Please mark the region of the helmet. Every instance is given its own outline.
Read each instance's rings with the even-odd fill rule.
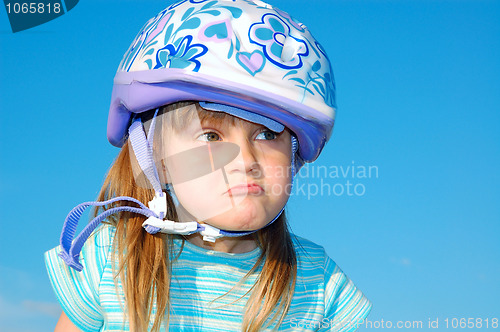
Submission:
[[[260,1],[242,0],[183,0],[169,6],[145,24],[126,52],[115,76],[107,129],[108,139],[115,146],[122,146],[127,137],[127,132],[132,115],[179,101],[204,101],[236,107],[275,120],[290,129],[299,141],[298,157],[301,161],[310,162],[316,159],[330,136],[335,116],[335,87],[329,60],[321,45],[314,39],[307,28],[284,12]]]

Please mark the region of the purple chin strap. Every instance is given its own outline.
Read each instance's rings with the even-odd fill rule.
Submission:
[[[60,239],[61,251],[59,255],[67,265],[80,272],[84,268],[79,261],[79,256],[84,243],[101,222],[111,215],[120,212],[130,212],[140,214],[148,218],[143,223],[144,229],[151,234],[161,233],[187,235],[198,233],[202,235],[204,241],[214,242],[221,237],[239,237],[251,234],[259,230],[239,232],[222,230],[206,224],[201,224],[196,221],[184,222],[178,222],[166,219],[167,207],[166,195],[163,191],[153,159],[153,134],[158,108],[154,114],[147,139],[140,118],[134,120],[129,128],[129,139],[139,165],[155,191],[155,197],[149,202],[147,207],[141,202],[131,197],[122,196],[101,202],[86,202],[78,205],[71,210],[65,220]],[[135,207],[123,205],[111,208],[103,212],[92,219],[75,239],[75,235],[78,223],[84,211],[91,206],[98,207],[108,205],[117,202],[127,202],[136,203]],[[295,162],[298,145],[297,139],[292,134],[292,163],[291,167],[292,183],[298,167]],[[276,217],[267,224],[264,228],[273,223],[284,212],[284,206]]]

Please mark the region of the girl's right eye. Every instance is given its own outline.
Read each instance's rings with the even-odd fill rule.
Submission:
[[[197,140],[202,141],[211,142],[220,140],[220,136],[217,133],[213,132],[207,132],[205,133],[204,133],[199,136],[198,136]]]

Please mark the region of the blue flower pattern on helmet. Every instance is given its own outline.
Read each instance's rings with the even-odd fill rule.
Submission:
[[[335,83],[333,75],[333,71],[331,67],[331,63],[329,60],[327,55],[322,46],[318,41],[314,41],[316,47],[322,55],[318,54],[318,58],[322,58],[326,60],[325,63],[327,68],[326,68],[321,71],[319,69],[315,71],[316,76],[320,81],[316,80],[315,84],[319,84],[323,80],[325,88],[324,91],[320,85],[319,87],[323,92],[319,94],[324,98],[326,104],[336,108],[335,97]],[[311,49],[315,49],[314,47]],[[313,68],[314,71],[314,65]]]
[[[297,74],[297,70],[293,70],[284,75],[282,79],[288,78],[288,80],[296,82],[296,86],[304,90],[304,94],[309,93],[313,95],[317,93],[324,98],[325,103],[333,107],[335,106],[334,85],[333,78],[330,72],[324,72],[324,74],[321,74],[321,70],[322,66],[320,61],[316,61],[311,67],[306,79],[301,78],[293,75]]]
[[[184,0],[169,6],[146,24],[134,41],[120,64],[119,71],[170,68],[186,69],[195,72],[203,72],[204,65],[209,69],[215,56],[220,57],[224,51],[229,67],[238,66],[248,74],[255,77],[262,72],[281,70],[283,81],[293,82],[294,87],[300,89],[302,96],[297,100],[303,100],[309,96],[320,96],[328,106],[335,107],[335,88],[329,61],[323,49],[314,39],[303,24],[296,21],[288,14],[265,4],[248,0],[234,1],[202,0]],[[240,24],[237,19],[243,14],[242,5],[250,5],[262,12],[260,19],[255,20],[248,26],[244,19]],[[237,26],[246,26],[246,33]],[[241,2],[240,6],[230,5],[234,2]],[[237,34],[233,29],[240,29]]]
[[[192,44],[193,37],[188,35],[182,39],[177,47],[173,44],[169,44],[159,50],[156,55],[156,64],[154,69],[163,68],[179,68],[184,69],[191,66],[191,70],[197,72],[202,64],[197,59],[205,54],[208,50],[206,46],[201,44]]]
[[[207,15],[215,17],[222,15],[221,9],[228,11],[232,17],[237,18],[241,16],[242,10],[236,7],[216,5],[219,1],[197,0],[189,0],[190,3],[207,3],[198,9],[191,7],[183,13],[180,25],[176,26],[177,21],[169,24],[170,18],[176,10],[167,8],[165,14],[161,17],[158,16],[152,19],[153,23],[148,22],[147,26],[148,30],[143,29],[141,36],[141,40],[150,40],[152,35],[158,36],[160,33],[153,34],[149,31],[161,29],[164,35],[163,39],[168,43],[163,47],[158,49],[155,41],[150,44],[142,42],[142,54],[145,56],[156,54],[154,64],[151,58],[143,60],[149,69],[170,68],[175,68],[190,69],[198,72],[202,64],[196,59],[207,53],[207,47],[201,43],[192,44],[193,39],[198,37],[195,30],[202,24],[201,15]],[[130,56],[125,57],[133,60],[124,64],[122,68],[129,70],[133,63],[134,58]],[[129,54],[135,50],[137,55],[141,50],[141,47],[138,48],[134,46],[129,49]],[[183,37],[176,38],[180,34],[187,34],[186,30],[193,30],[193,35],[188,34]],[[187,0],[181,3],[176,3],[173,8],[177,8]],[[208,35],[210,31],[205,25],[204,32]],[[218,38],[221,31],[215,31]],[[230,39],[232,36],[225,36],[225,39]],[[239,41],[237,41],[237,47],[239,47]],[[128,68],[124,66],[128,64]]]
[[[252,24],[249,31],[250,41],[263,47],[263,51],[267,59],[279,67],[286,69],[302,68],[302,57],[307,56],[309,52],[307,45],[304,41],[292,35],[291,30],[287,23],[283,21],[283,19],[276,15],[272,14],[267,14],[262,17],[262,22]],[[282,55],[285,43],[287,38],[292,38],[296,44],[296,53],[292,58],[284,60]]]
[[[159,34],[161,30],[170,19],[172,15],[172,12],[169,12],[165,9],[159,13],[145,24],[140,33],[136,37],[128,50],[119,66],[119,70],[129,71],[134,62],[139,54],[144,50],[145,45],[149,43],[154,36]]]

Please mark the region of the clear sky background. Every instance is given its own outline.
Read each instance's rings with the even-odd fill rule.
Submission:
[[[324,246],[333,258],[373,303],[371,322],[423,321],[424,330],[447,330],[444,319],[461,318],[487,319],[500,318],[500,54],[500,1],[472,0],[401,0],[397,1],[367,0],[270,0],[271,4],[290,13],[308,26],[330,56],[336,76],[339,112],[332,138],[318,161],[306,170],[329,169],[327,176],[318,177],[302,172],[288,209],[293,231]],[[17,332],[51,331],[60,312],[45,272],[42,253],[57,245],[63,220],[73,206],[96,197],[105,173],[119,151],[106,141],[106,123],[113,77],[123,54],[143,24],[171,1],[112,1],[82,0],[72,11],[53,21],[20,33],[12,34],[4,8],[0,8],[0,147],[1,151],[0,172],[0,331]],[[428,329],[428,320],[439,318],[439,329]]]

